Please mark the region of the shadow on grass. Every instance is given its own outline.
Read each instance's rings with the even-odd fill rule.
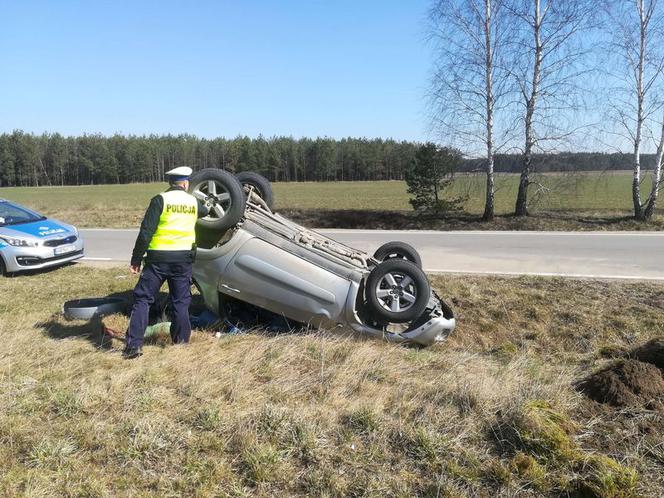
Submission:
[[[112,349],[112,340],[107,336],[102,333],[102,327],[101,318],[96,317],[87,322],[76,321],[74,322],[66,322],[59,318],[53,317],[45,321],[37,323],[35,326],[42,329],[44,333],[51,338],[59,340],[75,338],[85,339],[96,347],[100,349],[108,350]]]
[[[281,214],[302,225],[315,228],[410,230],[424,229],[435,230],[562,230],[578,231],[593,230],[664,230],[664,219],[661,215],[646,223],[637,221],[627,212],[597,212],[588,210],[574,211],[537,211],[526,217],[517,217],[511,214],[498,215],[491,221],[482,221],[481,216],[464,212],[450,213],[440,216],[427,216],[410,211],[358,210],[325,210],[285,209]]]
[[[242,302],[241,312],[227,318],[230,322],[238,325],[241,331],[240,335],[251,335],[260,336],[268,340],[286,336],[299,337],[313,336],[332,337],[360,342],[381,340],[370,335],[354,331],[348,326],[341,326],[328,329],[323,329],[286,319],[282,316]],[[117,350],[117,342],[114,346],[114,338],[103,333],[103,317],[95,317],[88,321],[76,320],[69,321],[59,314],[54,314],[46,320],[36,323],[35,326],[51,339],[60,340],[76,339],[87,341],[97,349],[108,351]],[[161,292],[150,310],[149,325],[170,321],[164,306],[168,299],[168,293]],[[170,335],[166,332],[154,334],[145,338],[145,343],[165,347],[171,345]],[[132,290],[109,294],[106,298],[123,298],[127,303],[126,316],[131,311]],[[189,313],[193,315],[205,309],[201,295],[194,295]],[[192,328],[199,333],[213,333],[221,331],[229,332],[227,321],[226,325],[209,328]],[[413,343],[403,343],[402,346],[420,350],[423,346]],[[126,330],[114,330],[122,335]],[[115,340],[123,341],[123,337],[115,337]]]
[[[57,314],[34,325],[39,328],[50,338],[60,340],[76,338],[86,340],[99,349],[108,350],[113,349],[113,338],[103,333],[102,317],[96,316],[87,321],[79,320],[68,321],[61,314]],[[150,307],[148,321],[149,325],[171,321],[166,306],[168,302],[168,292],[160,292],[155,298],[154,304]],[[122,314],[129,316],[132,307],[133,295],[133,289],[109,294],[104,298],[120,298],[126,302],[126,307]],[[205,307],[202,297],[197,294],[192,296],[192,303],[190,309],[190,315],[200,313]],[[145,338],[145,344],[155,344],[166,345],[161,334]],[[126,330],[114,330],[123,335]],[[166,341],[170,342],[169,334]],[[118,336],[118,340],[125,340]]]
[[[76,320],[68,321],[63,316],[53,315],[47,320],[35,324],[35,326],[42,329],[45,334],[54,339],[59,340],[75,338],[85,339],[96,347],[100,349],[108,350],[113,349],[111,338],[102,333],[102,317],[96,316],[88,321]],[[124,312],[128,313],[131,308],[133,290],[126,290],[110,294],[105,298],[119,298],[124,300],[127,304]]]

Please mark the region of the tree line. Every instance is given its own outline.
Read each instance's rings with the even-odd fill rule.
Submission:
[[[531,156],[531,169],[533,173],[562,172],[624,171],[631,170],[633,158],[631,154],[619,152],[610,153],[594,152],[559,152],[555,153],[536,153]],[[521,173],[522,163],[523,158],[521,154],[513,153],[511,154],[495,154],[493,158],[494,172],[499,173]],[[458,171],[467,172],[484,172],[486,168],[486,158],[466,158],[461,160]],[[641,154],[641,164],[644,170],[653,170],[656,165],[656,154]]]
[[[418,143],[381,139],[347,138],[339,140],[328,138],[307,138],[295,139],[291,137],[255,138],[246,137],[205,139],[189,135],[112,136],[88,135],[68,138],[57,133],[37,135],[15,130],[12,134],[0,134],[0,186],[26,186],[108,184],[163,181],[165,171],[181,165],[188,165],[196,170],[206,168],[220,168],[232,171],[256,171],[275,181],[348,181],[402,179],[412,162]]]
[[[402,180],[413,167],[416,154],[423,143],[380,139],[347,138],[338,140],[329,138],[295,139],[291,137],[255,138],[246,137],[205,139],[189,135],[114,136],[90,135],[66,137],[57,133],[37,135],[15,131],[0,135],[0,186],[30,186],[108,184],[163,181],[165,171],[181,165],[190,165],[195,169],[220,168],[232,171],[257,171],[274,181],[335,181]],[[627,154],[571,153],[534,154],[532,167],[538,171],[601,171],[629,169],[631,159]],[[519,154],[496,154],[495,159],[495,172],[518,172],[522,163]],[[484,171],[485,160],[466,158],[459,161],[458,172]],[[655,155],[644,155],[641,160],[646,168],[655,164]]]

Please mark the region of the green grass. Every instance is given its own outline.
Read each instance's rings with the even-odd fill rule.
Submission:
[[[0,188],[0,196],[24,204],[49,216],[57,217],[83,227],[124,227],[137,226],[150,198],[165,188],[164,184],[129,184],[97,186],[23,188]],[[539,175],[543,186],[532,185],[532,212],[590,212],[598,214],[629,214],[631,207],[631,174],[622,172],[609,174],[594,173],[573,175]],[[300,209],[309,210],[332,209],[349,209],[373,211],[411,211],[405,182],[395,181],[374,182],[282,183],[274,184],[277,209]],[[464,207],[468,214],[482,214],[485,188],[483,175],[458,176],[452,194],[469,197]],[[518,175],[496,175],[496,214],[512,213],[518,184]],[[649,189],[649,180],[644,180],[643,189]]]
[[[342,330],[274,336],[258,333],[214,339],[213,334],[195,330],[188,348],[149,343],[142,358],[128,362],[119,358],[120,341],[102,342],[98,323],[64,321],[59,310],[63,300],[128,292],[136,282],[123,268],[102,269],[77,265],[43,273],[0,279],[0,296],[13,296],[0,304],[0,496],[513,496],[657,496],[664,487],[661,454],[662,415],[648,410],[598,410],[573,387],[574,381],[608,362],[603,356],[609,343],[618,353],[664,333],[664,284],[616,283],[537,278],[432,277],[434,288],[453,302],[459,327],[447,342],[424,349],[414,349],[351,335]]]

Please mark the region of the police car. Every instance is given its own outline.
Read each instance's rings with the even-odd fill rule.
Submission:
[[[84,243],[75,227],[55,220],[49,219],[20,205],[0,198],[0,274],[18,272],[55,266],[81,258],[84,254]]]

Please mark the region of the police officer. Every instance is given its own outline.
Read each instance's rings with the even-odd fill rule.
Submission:
[[[144,217],[134,247],[131,260],[131,272],[135,274],[140,272],[144,254],[146,254],[145,265],[133,293],[134,300],[123,357],[129,359],[142,355],[141,348],[148,321],[149,309],[164,281],[168,281],[169,293],[174,312],[170,330],[171,337],[174,343],[188,343],[190,336],[189,306],[191,299],[191,291],[192,265],[195,253],[195,225],[198,218],[208,215],[208,208],[188,192],[189,183],[188,179],[192,172],[191,168],[183,166],[166,172],[170,186],[168,190],[152,198]]]

